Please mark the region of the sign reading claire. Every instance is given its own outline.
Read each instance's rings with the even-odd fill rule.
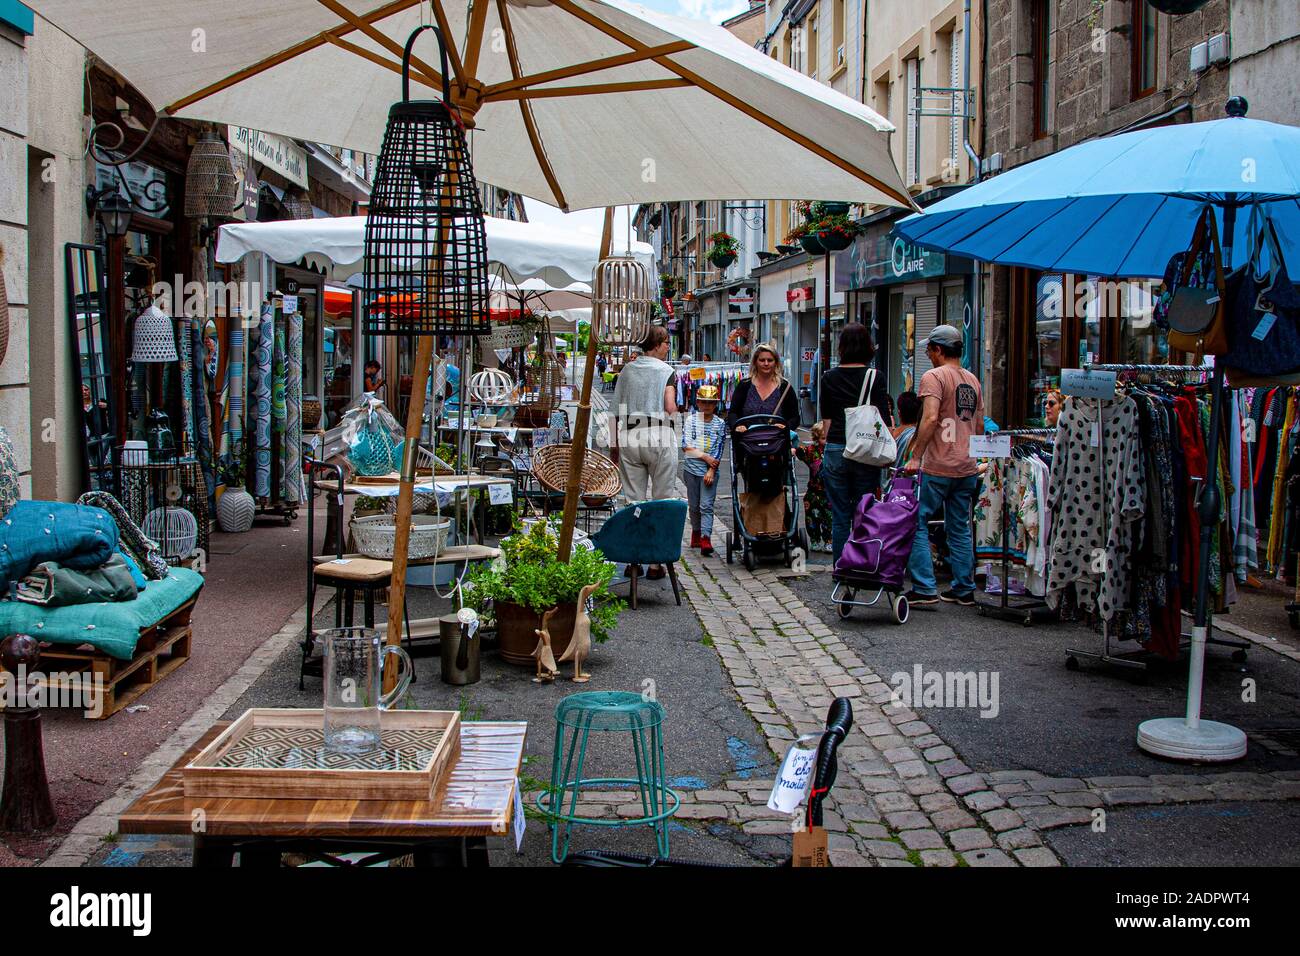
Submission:
[[[229,126],[229,142],[236,148],[250,155],[252,159],[269,167],[304,189],[308,188],[307,155],[305,150],[284,137],[238,126]]]
[[[917,280],[957,273],[969,272],[970,261],[958,257],[950,258],[943,254],[924,249],[890,233],[890,229],[877,227],[857,239],[848,249],[838,253],[835,268],[835,284],[837,290],[858,289]]]

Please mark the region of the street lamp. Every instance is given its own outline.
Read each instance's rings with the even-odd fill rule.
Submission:
[[[89,189],[87,197],[93,215],[98,218],[107,238],[108,280],[108,336],[116,429],[116,440],[120,446],[127,439],[126,338],[125,275],[125,238],[130,228],[133,209],[131,202],[112,185],[96,191]]]
[[[115,188],[108,196],[99,198],[97,213],[98,218],[107,236],[113,239],[124,238],[129,231],[133,212],[131,204]]]

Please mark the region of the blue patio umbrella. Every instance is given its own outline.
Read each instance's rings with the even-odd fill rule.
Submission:
[[[1216,120],[1151,128],[1081,143],[968,188],[900,221],[894,231],[917,245],[987,262],[1063,272],[1119,277],[1162,277],[1169,258],[1187,247],[1199,213],[1208,202],[1217,208],[1222,235],[1224,209],[1231,204],[1261,203],[1279,231],[1285,257],[1295,262],[1300,246],[1300,128],[1236,116]],[[1244,250],[1248,216],[1236,216],[1231,246]]]
[[[1188,247],[1198,214],[1209,204],[1216,210],[1224,240],[1224,266],[1230,267],[1232,249],[1244,246],[1250,217],[1238,214],[1244,207],[1259,204],[1279,233],[1284,258],[1295,260],[1300,234],[1300,128],[1246,119],[1247,103],[1236,96],[1227,103],[1226,119],[1150,128],[1082,143],[974,186],[901,221],[895,232],[921,246],[998,264],[1115,277],[1162,277],[1169,258]],[[1208,472],[1197,503],[1201,522],[1200,557],[1185,717],[1147,720],[1138,727],[1137,742],[1144,749],[1167,758],[1222,762],[1246,755],[1246,735],[1230,725],[1200,719],[1205,644],[1208,635],[1210,555],[1220,504],[1217,483],[1219,428],[1208,435]],[[1220,421],[1224,387],[1224,366],[1216,362],[1212,385],[1212,421]]]

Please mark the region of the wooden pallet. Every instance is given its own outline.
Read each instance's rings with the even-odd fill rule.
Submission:
[[[133,659],[123,661],[88,645],[75,647],[59,644],[42,643],[39,666],[41,674],[60,675],[58,680],[41,679],[32,681],[33,686],[40,686],[54,700],[60,692],[80,690],[87,675],[102,688],[103,699],[97,715],[85,714],[89,719],[105,719],[127,706],[187,661],[191,655],[192,634],[191,617],[197,596],[156,624],[142,630]]]

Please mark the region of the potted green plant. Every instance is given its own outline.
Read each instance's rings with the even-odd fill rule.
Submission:
[[[848,247],[860,230],[856,222],[851,219],[846,215],[828,215],[816,223],[813,227],[816,237],[825,250],[829,252],[839,251]]]
[[[707,257],[711,263],[720,269],[725,269],[735,262],[738,256],[739,243],[737,239],[724,231],[719,231],[708,235],[710,246],[707,252]]]
[[[659,276],[660,280],[663,298],[672,298],[677,290],[677,277],[670,273],[663,273]]]
[[[577,599],[583,587],[597,583],[588,612],[590,618],[592,640],[600,644],[609,639],[625,603],[608,589],[617,568],[597,551],[575,547],[567,564],[558,560],[558,519],[538,522],[500,541],[502,554],[496,561],[471,570],[465,603],[496,624],[500,657],[508,663],[533,666],[532,653],[537,644],[536,629],[541,627],[542,614],[554,607],[558,609],[548,625],[555,657],[559,658],[567,648],[572,635]]]

